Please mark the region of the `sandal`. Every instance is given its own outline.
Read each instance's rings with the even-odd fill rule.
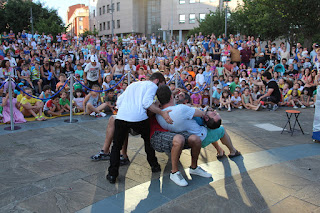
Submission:
[[[217,156],[216,154],[217,159],[221,159],[226,156],[224,150],[222,155],[217,154]]]
[[[41,114],[40,118],[43,122],[44,121],[47,119],[42,115]]]
[[[37,117],[36,115],[35,120],[39,121],[43,121],[42,120],[38,115]]]
[[[233,158],[241,155],[241,154],[237,149],[235,153],[236,154],[231,155],[228,155],[229,158]]]

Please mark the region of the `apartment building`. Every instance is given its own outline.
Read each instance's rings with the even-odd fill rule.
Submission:
[[[89,9],[90,7],[90,30],[97,29],[100,36],[105,35],[111,35],[113,25],[113,32],[118,35],[123,35],[131,33],[151,35],[153,33],[161,36],[164,40],[169,39],[172,33],[174,39],[181,41],[189,30],[199,25],[198,20],[203,20],[206,14],[210,12],[224,7],[224,3],[223,0],[90,0]],[[236,7],[243,0],[232,0],[228,3],[228,7],[232,9]]]
[[[67,13],[67,21],[66,26],[70,25],[69,26],[67,30],[69,32],[72,34],[78,35],[83,34],[86,29],[89,30],[89,7],[84,5],[85,4],[77,4],[69,7]]]

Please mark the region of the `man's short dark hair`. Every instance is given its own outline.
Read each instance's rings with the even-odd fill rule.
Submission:
[[[210,129],[216,129],[220,127],[222,122],[220,118],[218,121],[216,121],[212,118],[208,117],[210,118],[206,121],[204,118],[204,122],[206,126]]]
[[[185,103],[190,103],[191,102],[191,98],[189,94],[185,92],[185,99],[183,100],[188,101]]]
[[[272,79],[271,73],[267,71],[263,73],[262,76],[266,77],[268,80]]]
[[[158,79],[159,81],[159,83],[165,82],[165,78],[161,72],[156,72],[152,74],[149,79],[151,81]]]
[[[158,99],[161,105],[163,105],[169,103],[171,98],[171,92],[170,88],[166,85],[163,85],[159,87],[156,93]]]

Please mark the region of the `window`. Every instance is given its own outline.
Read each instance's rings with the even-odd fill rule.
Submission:
[[[101,15],[101,6],[99,9],[99,15]]]
[[[190,0],[189,2],[190,4],[195,3],[195,0]]]
[[[103,14],[105,14],[105,6],[103,6]]]
[[[81,17],[80,16],[79,21],[83,21],[83,17]]]
[[[179,0],[179,4],[185,4],[185,0]]]
[[[79,30],[83,30],[83,26],[78,27],[81,29]]]
[[[180,13],[179,18],[179,24],[184,24],[185,22],[185,15],[181,15]]]
[[[117,11],[120,11],[120,2],[117,2]]]
[[[95,17],[95,10],[93,10],[93,17]]]
[[[111,9],[113,13],[115,8],[114,6],[115,6],[113,2],[112,5]]]
[[[112,24],[113,29],[115,29],[115,21],[113,19]]]
[[[110,5],[107,5],[107,13],[110,13]]]
[[[100,31],[102,31],[102,24],[100,22]]]
[[[205,15],[207,14],[201,13],[200,12],[200,16],[199,19],[200,17],[200,22],[204,20],[205,19]]]
[[[110,30],[110,21],[108,21],[107,24],[107,30]]]
[[[120,28],[120,20],[117,20],[117,28]]]
[[[106,30],[106,25],[104,21],[103,24],[103,30]]]
[[[189,23],[191,24],[195,23],[195,14],[189,14]]]

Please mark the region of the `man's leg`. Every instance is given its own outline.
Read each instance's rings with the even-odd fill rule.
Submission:
[[[160,166],[155,155],[155,150],[151,147],[150,140],[150,128],[149,119],[146,119],[146,120],[139,122],[130,123],[129,126],[131,128],[138,133],[141,134],[141,138],[143,138],[144,139],[145,151],[147,155],[147,159],[149,164],[151,167],[153,172],[157,172],[161,170]]]
[[[230,151],[230,155],[234,155],[237,151],[234,147],[230,138],[225,129],[225,133],[223,137],[221,138],[220,139],[222,143],[223,144],[228,147],[229,151]]]
[[[120,151],[124,142],[126,134],[127,134],[128,130],[128,122],[121,120],[117,120],[116,118],[115,123],[115,128],[113,141],[113,145],[111,151],[110,161],[110,165],[108,170],[109,172],[107,176],[107,178],[110,182],[111,183],[115,183],[116,177],[117,177],[119,173],[120,157]]]
[[[201,146],[201,140],[198,136],[194,135],[191,135],[188,139],[188,144],[190,148],[191,146],[191,168],[196,168],[197,166],[198,157],[200,152]]]
[[[172,141],[171,157],[172,167],[171,172],[174,173],[178,171],[179,171],[178,166],[179,159],[183,148],[184,147],[185,139],[182,135],[176,134],[178,135],[175,135]]]

